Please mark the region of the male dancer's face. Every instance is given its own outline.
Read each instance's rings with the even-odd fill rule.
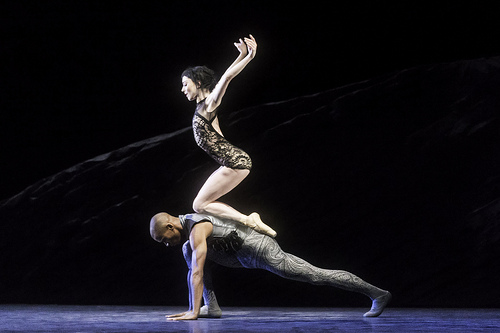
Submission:
[[[155,235],[154,240],[158,242],[163,243],[168,247],[177,245],[181,243],[182,237],[180,231],[175,228],[174,228],[172,224],[167,224],[166,227],[162,233],[158,234]]]

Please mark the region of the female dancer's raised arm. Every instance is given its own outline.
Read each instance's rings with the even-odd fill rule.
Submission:
[[[207,112],[212,112],[219,106],[228,86],[230,81],[239,74],[254,57],[255,57],[257,49],[257,44],[255,39],[251,34],[249,38],[244,38],[243,42],[240,38],[238,43],[233,43],[240,53],[238,57],[225,72],[211,93],[206,99],[205,103]]]
[[[233,145],[224,137],[220,128],[217,114],[219,106],[230,81],[242,71],[255,56],[257,48],[257,44],[254,37],[250,35],[250,38],[246,38],[235,44],[240,54],[222,76],[216,84],[214,72],[205,66],[199,66],[186,69],[182,74],[182,91],[186,96],[188,100],[197,102],[197,106],[193,116],[193,130],[196,143],[221,166],[206,180],[193,202],[193,209],[198,213],[204,213],[234,220],[272,237],[276,236],[276,232],[261,221],[259,214],[255,213],[248,215],[243,214],[230,206],[217,200],[233,189],[249,174],[252,164],[250,156],[243,150]]]

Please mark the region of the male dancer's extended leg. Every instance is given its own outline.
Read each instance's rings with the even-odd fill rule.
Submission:
[[[370,311],[364,314],[365,316],[372,317],[380,315],[391,298],[391,294],[387,291],[381,289],[370,284],[353,274],[342,270],[336,270],[322,269],[312,265],[304,260],[293,255],[283,251],[275,240],[271,238],[252,233],[245,240],[241,253],[244,257],[240,260],[245,267],[252,267],[265,269],[282,277],[317,285],[328,285],[350,291],[361,293],[371,298],[373,303]],[[247,252],[253,252],[252,249],[256,252],[252,255]]]

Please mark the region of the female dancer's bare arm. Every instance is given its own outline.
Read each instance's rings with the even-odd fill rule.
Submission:
[[[244,38],[244,43],[240,38],[239,43],[234,43],[235,47],[239,50],[240,53],[238,57],[224,73],[214,89],[207,98],[206,103],[207,107],[206,112],[212,112],[219,106],[228,86],[230,81],[239,74],[254,57],[255,57],[257,49],[257,44],[255,39],[251,34],[249,38]]]

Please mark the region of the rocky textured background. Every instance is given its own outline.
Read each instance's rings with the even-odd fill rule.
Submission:
[[[249,177],[223,200],[244,212],[259,211],[265,221],[275,228],[282,248],[322,267],[349,270],[370,282],[394,292],[393,306],[418,306],[499,307],[500,290],[496,287],[499,273],[500,155],[500,57],[493,57],[418,67],[316,94],[280,102],[261,105],[221,116],[225,135],[233,142],[248,151],[254,160],[254,168]],[[148,219],[159,210],[179,214],[190,212],[192,200],[203,181],[217,167],[194,143],[190,127],[139,142],[83,162],[34,184],[0,205],[0,302],[131,304],[161,304],[174,305],[186,303],[185,268],[179,249],[168,249],[149,238]],[[215,283],[221,305],[296,306],[367,306],[363,297],[338,290],[285,281],[266,272],[217,268]]]

